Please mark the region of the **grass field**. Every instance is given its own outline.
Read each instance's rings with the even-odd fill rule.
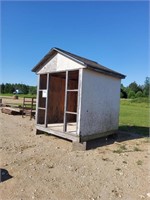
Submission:
[[[28,94],[17,94],[18,97],[23,97],[21,98],[26,97],[30,97],[28,98],[32,97],[36,97],[36,95]],[[4,94],[0,93],[0,97],[12,97],[16,95],[14,94]]]
[[[147,98],[139,98],[137,99],[130,100],[128,99],[121,99],[120,104],[120,112],[119,125],[119,129],[125,131],[137,133],[143,134],[148,136],[149,134],[149,99]]]
[[[150,126],[149,119],[149,99],[147,98],[138,98],[134,99],[121,99],[120,102],[120,110],[119,125],[119,129],[124,131],[142,134],[146,136],[150,135],[149,134],[149,124]],[[15,95],[11,94],[0,94],[1,97],[11,98]],[[21,98],[24,97],[36,97],[36,95],[28,95],[21,94],[17,95]],[[21,105],[20,103],[19,105]]]

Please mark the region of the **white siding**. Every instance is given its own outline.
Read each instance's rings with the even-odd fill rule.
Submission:
[[[109,131],[118,129],[119,114],[120,92],[120,84],[121,80],[119,79],[108,76],[86,69],[84,69],[83,72],[82,89],[81,110],[81,115],[80,134],[83,136],[106,132]]]
[[[77,69],[84,68],[84,66],[69,58],[68,58],[65,56],[58,53],[49,61],[48,62],[48,63],[43,66],[42,69],[39,70],[38,74],[47,73],[59,72],[60,71],[73,70]]]

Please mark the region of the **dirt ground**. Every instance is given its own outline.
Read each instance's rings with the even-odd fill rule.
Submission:
[[[150,172],[149,159],[150,151],[148,150],[150,142],[149,142],[148,138],[141,138],[137,135],[120,133],[116,139],[111,138],[96,140],[88,143],[88,150],[82,151],[72,150],[72,143],[63,139],[52,136],[48,136],[44,134],[40,135],[35,135],[34,119],[29,120],[29,117],[22,118],[21,116],[15,116],[4,114],[0,112],[0,159],[1,157],[0,166],[1,170],[0,197],[1,200],[28,200],[32,199],[43,200],[114,200],[116,199],[127,200],[150,199],[150,189],[149,185],[150,181]]]

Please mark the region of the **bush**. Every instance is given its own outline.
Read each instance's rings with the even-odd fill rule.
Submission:
[[[149,89],[144,89],[143,94],[144,97],[148,97],[150,92],[149,93]]]
[[[135,98],[135,92],[133,91],[129,91],[128,96],[129,99],[131,99]]]
[[[127,98],[127,93],[122,89],[121,88],[120,97],[123,98]]]
[[[140,91],[138,91],[135,95],[136,98],[144,96],[142,95],[144,94]]]

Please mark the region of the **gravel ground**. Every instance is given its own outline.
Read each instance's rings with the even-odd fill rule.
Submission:
[[[150,143],[148,138],[143,138],[136,135],[120,133],[118,138],[116,140],[111,138],[108,139],[98,140],[89,143],[89,150],[85,151],[73,151],[71,142],[53,136],[41,135],[35,135],[34,120],[29,120],[29,117],[22,118],[21,116],[15,116],[4,114],[0,112],[0,131],[1,135],[0,154],[1,159],[0,164],[1,169],[0,198],[2,200],[26,200],[30,199],[45,200],[118,200],[116,199],[127,200],[150,199],[150,191],[149,182],[150,174],[149,157],[150,153],[149,148]]]

